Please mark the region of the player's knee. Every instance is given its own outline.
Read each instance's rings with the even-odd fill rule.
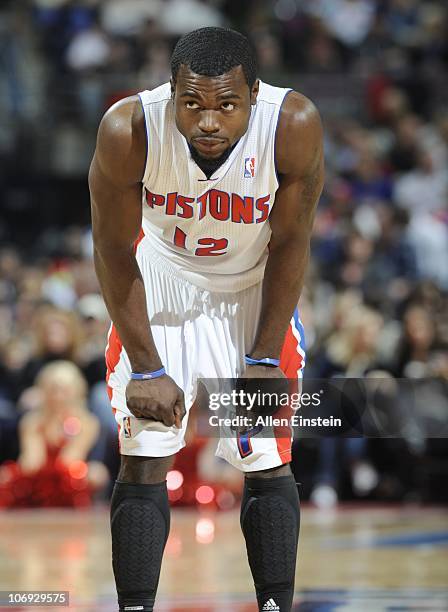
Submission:
[[[297,536],[300,522],[299,498],[297,486],[294,476],[290,472],[285,474],[278,474],[279,478],[252,478],[252,474],[245,479],[245,482],[241,507],[241,525],[244,531],[245,520],[249,509],[253,510],[256,508],[266,508],[266,501],[268,506],[278,506],[279,513],[286,511],[292,517],[297,529]]]
[[[269,479],[271,478],[287,476],[292,474],[292,472],[289,464],[283,464],[283,465],[268,469],[253,472],[249,472],[245,474],[246,479],[258,478]]]
[[[153,484],[162,482],[166,480],[166,476],[174,461],[174,456],[162,457],[146,457],[121,455],[121,465],[118,477],[118,481],[136,484]]]

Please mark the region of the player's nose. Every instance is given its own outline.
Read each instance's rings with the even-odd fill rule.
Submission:
[[[220,129],[220,125],[218,121],[217,115],[214,111],[210,110],[206,110],[201,112],[199,121],[198,126],[201,131],[208,134],[212,134],[218,132]]]

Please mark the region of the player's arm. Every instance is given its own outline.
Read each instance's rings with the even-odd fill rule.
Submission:
[[[134,244],[140,232],[142,219],[142,180],[146,157],[146,138],[142,106],[137,97],[131,97],[120,102],[111,108],[102,119],[98,132],[96,148],[89,173],[94,251],[94,264],[107,308],[127,352],[133,372],[157,371],[162,365],[152,335],[147,310],[144,282],[135,257]],[[174,392],[173,381],[164,377],[146,381],[131,381],[127,388],[128,407],[134,415],[163,420],[168,426],[174,423],[169,409],[171,401],[180,403],[176,410],[176,423],[180,426],[179,415],[184,416],[183,397],[177,386],[177,398]]]
[[[280,178],[280,182],[270,219],[272,234],[268,259],[264,276],[261,313],[257,336],[250,355],[255,358],[271,357],[279,358],[286,332],[301,292],[309,259],[311,233],[317,204],[322,191],[324,176],[323,145],[322,127],[319,115],[314,105],[305,97],[295,92],[291,92],[284,102],[278,126],[276,147],[277,155],[276,163]]]
[[[108,310],[127,352],[134,371],[156,370],[162,366],[151,333],[146,307],[145,288],[134,254],[134,243],[140,231],[142,218],[142,193],[141,180],[144,171],[145,157],[145,135],[139,124],[141,120],[141,105],[131,98],[116,105],[106,113],[99,127],[96,148],[89,175],[91,201],[95,267]]]

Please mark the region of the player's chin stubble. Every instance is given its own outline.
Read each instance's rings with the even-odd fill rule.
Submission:
[[[205,157],[198,152],[193,145],[189,144],[189,148],[191,153],[192,158],[195,162],[203,171],[207,176],[211,176],[228,158],[233,149],[237,144],[236,142],[233,146],[229,147],[217,158],[209,158]]]

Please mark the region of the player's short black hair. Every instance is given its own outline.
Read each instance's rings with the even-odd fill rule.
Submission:
[[[248,85],[251,90],[256,79],[257,69],[256,54],[249,40],[239,32],[229,29],[217,27],[205,27],[193,31],[180,38],[175,47],[171,59],[172,78],[175,82],[180,65],[184,65],[190,68],[194,73],[205,76],[220,76],[235,67],[241,65]]]

